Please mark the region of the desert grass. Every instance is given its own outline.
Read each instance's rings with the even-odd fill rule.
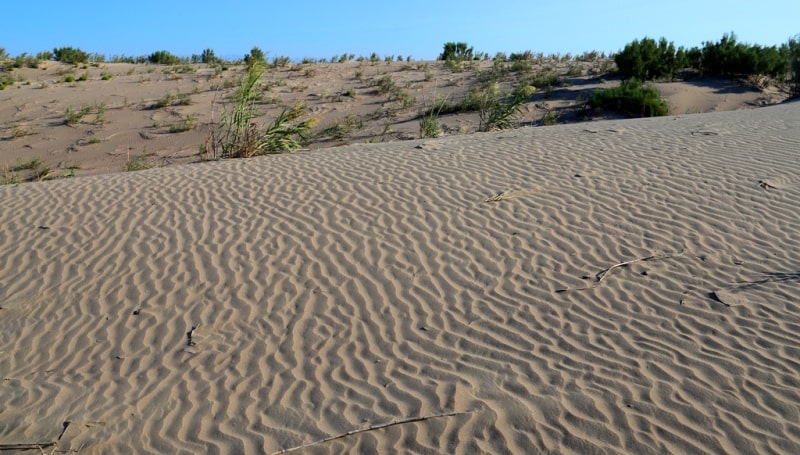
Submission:
[[[212,132],[200,152],[212,159],[223,158],[242,158],[271,153],[279,153],[294,150],[301,147],[308,141],[309,133],[315,122],[315,118],[305,118],[307,113],[305,104],[301,101],[296,102],[291,108],[284,108],[274,121],[265,127],[259,125],[254,121],[260,114],[258,107],[261,96],[260,82],[266,66],[262,61],[249,64],[246,73],[240,82],[239,87],[230,98],[230,103],[223,106],[223,110],[218,123],[214,124],[212,108]]]

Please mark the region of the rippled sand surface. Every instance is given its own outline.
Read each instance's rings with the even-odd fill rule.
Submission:
[[[420,453],[800,453],[800,103],[762,109],[653,119],[598,122],[338,149],[0,187],[0,445],[56,443],[59,449],[91,453],[272,453],[299,447],[294,453],[391,452]]]

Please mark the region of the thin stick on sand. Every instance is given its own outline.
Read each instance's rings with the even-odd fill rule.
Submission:
[[[653,255],[646,257],[618,263],[611,266],[599,272],[595,276],[596,280],[595,283],[588,287],[571,289],[567,288],[558,290],[557,292],[584,290],[593,288],[601,284],[602,280],[613,270],[617,268],[622,267],[636,263],[660,259],[666,259],[682,255],[685,249],[681,249],[679,252],[675,253],[660,255]]]
[[[0,451],[13,450],[29,450],[40,449],[56,445],[56,442],[43,442],[41,443],[12,443],[0,444]]]
[[[476,411],[468,411],[464,412],[455,412],[409,418],[371,426],[366,428],[358,429],[323,439],[317,441],[286,449],[273,453],[275,455],[284,454],[312,446],[321,444],[360,433],[389,427],[402,424],[418,422],[441,417],[448,417],[472,413]]]

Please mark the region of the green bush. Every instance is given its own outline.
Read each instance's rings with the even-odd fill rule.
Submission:
[[[798,35],[790,40],[783,46],[792,74],[790,80],[793,90],[793,95],[800,96],[800,35]]]
[[[82,63],[87,63],[89,58],[89,54],[77,48],[67,47],[63,47],[59,48],[54,48],[53,53],[54,59],[60,62],[73,64]]]
[[[735,34],[725,34],[719,42],[713,43],[708,42],[704,43],[701,53],[701,72],[707,75],[730,76],[765,75],[776,77],[784,77],[789,69],[789,62],[786,56],[775,46],[767,47],[756,45],[749,45],[738,42]]]
[[[589,105],[593,108],[602,108],[621,112],[635,116],[650,117],[668,115],[669,110],[668,105],[653,87],[646,87],[637,79],[631,78],[618,87],[596,91],[589,100]]]
[[[177,64],[181,61],[178,57],[165,50],[161,50],[152,53],[148,57],[148,62],[155,64],[161,64],[172,65]]]
[[[249,53],[244,56],[244,60],[247,65],[251,67],[254,65],[266,62],[266,55],[261,49],[256,46],[254,46]]]
[[[679,61],[678,54],[685,55],[685,51],[681,50],[677,52],[673,43],[662,37],[658,42],[650,38],[645,38],[640,41],[636,40],[626,45],[624,49],[614,57],[619,73],[623,80],[634,78],[641,80],[672,79],[684,65],[686,61]]]
[[[459,61],[472,60],[474,57],[474,52],[473,47],[469,47],[465,42],[448,42],[444,44],[443,53],[438,58],[438,60],[443,60],[448,61],[452,60]]]
[[[658,42],[649,38],[635,40],[627,45],[614,59],[623,80],[634,78],[644,80],[672,79],[681,71],[688,68],[698,71],[701,75],[731,77],[738,77],[756,75],[764,75],[783,79],[791,67],[789,45],[785,45],[780,48],[773,46],[768,47],[756,45],[750,45],[738,42],[734,33],[724,35],[719,42],[705,42],[702,47],[694,47],[690,49],[679,48],[676,50],[673,44],[662,37]]]
[[[208,64],[218,63],[219,59],[215,54],[213,50],[209,48],[204,49],[200,57],[200,61],[203,63]]]

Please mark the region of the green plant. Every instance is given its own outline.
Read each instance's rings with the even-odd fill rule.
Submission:
[[[351,129],[348,124],[342,123],[338,123],[322,130],[321,135],[335,139],[342,139],[350,133]]]
[[[103,73],[101,73],[101,80],[106,81],[111,80],[113,76],[112,75],[111,73],[105,72]]]
[[[89,74],[87,70],[86,72],[82,73],[80,77],[76,80],[81,81],[87,81],[89,78]]]
[[[147,161],[146,147],[142,153],[142,154],[136,157],[131,157],[129,152],[124,169],[125,172],[131,172],[144,170],[149,169],[155,166]]]
[[[68,125],[74,125],[81,122],[87,115],[94,114],[95,116],[93,123],[98,124],[104,123],[105,103],[100,102],[92,105],[82,105],[79,109],[67,108],[65,112],[65,123]]]
[[[291,61],[290,57],[286,56],[277,56],[273,58],[273,66],[278,67],[284,67],[288,65]]]
[[[176,56],[165,50],[159,50],[161,51],[156,51],[149,55],[147,59],[150,63],[157,64],[174,65],[179,63],[181,59]]]
[[[73,64],[84,63],[88,62],[89,58],[89,54],[83,51],[78,48],[66,47],[62,47],[60,48],[56,48],[53,50],[53,54],[56,60],[60,62]]]
[[[541,123],[541,124],[547,126],[556,124],[559,117],[556,113],[550,110],[549,110],[542,116]]]
[[[458,61],[471,60],[474,58],[474,52],[473,47],[468,46],[468,44],[464,42],[446,42],[444,46],[442,54],[439,55],[438,60],[445,60],[443,61],[454,60]]]
[[[170,125],[168,129],[169,133],[179,133],[189,131],[195,128],[196,124],[196,119],[194,115],[188,114],[180,121],[176,123]]]
[[[73,75],[66,75],[64,78],[64,82],[70,83],[75,81],[75,79]]]
[[[65,123],[68,125],[74,125],[80,122],[82,119],[88,112],[83,109],[75,110],[71,108],[67,108],[65,112]]]
[[[794,96],[800,96],[800,35],[797,35],[786,43],[784,47],[792,73],[790,80],[792,88],[792,92]]]
[[[439,117],[443,110],[448,109],[448,104],[446,98],[437,98],[434,102],[432,107],[421,114],[420,121],[420,138],[433,138],[442,135],[442,129],[439,123]]]
[[[311,118],[301,119],[307,112],[304,104],[299,102],[289,109],[284,109],[274,121],[266,127],[259,127],[253,120],[258,116],[257,101],[259,94],[258,85],[266,66],[262,63],[254,63],[248,67],[248,71],[240,82],[240,86],[232,100],[232,105],[225,107],[218,124],[214,125],[210,136],[204,149],[212,154],[212,158],[227,158],[250,157],[256,155],[289,151],[299,148],[307,141],[309,130],[313,127],[315,119]]]
[[[261,64],[266,62],[266,55],[261,49],[256,46],[254,46],[249,53],[244,56],[244,60],[246,64],[250,67]]]
[[[185,106],[191,104],[191,94],[187,93],[183,93],[177,92],[175,94],[168,92],[159,99],[152,103],[149,107],[149,109],[159,109],[167,107],[178,106]]]
[[[377,81],[377,92],[381,95],[386,95],[395,92],[398,88],[393,79],[391,75],[387,74]]]
[[[645,117],[662,116],[667,115],[669,110],[667,102],[661,98],[655,88],[645,86],[638,80],[633,78],[626,81],[619,87],[597,90],[588,101],[591,108],[601,108],[623,112],[631,115]]]
[[[481,108],[479,112],[480,120],[479,131],[494,131],[514,128],[514,118],[520,110],[525,98],[518,93],[511,96],[496,97],[497,89],[487,89],[482,99]]]
[[[640,41],[635,40],[625,46],[623,50],[615,56],[614,60],[617,66],[619,73],[623,80],[634,78],[639,80],[672,79],[684,63],[678,60],[674,44],[662,37],[658,42],[650,38],[645,38]]]
[[[23,170],[34,170],[38,168],[43,165],[43,161],[38,157],[34,157],[26,161],[21,160],[17,162],[16,167],[15,165],[14,170],[18,171]]]
[[[580,66],[576,64],[577,65],[570,65],[566,74],[569,77],[578,77],[583,75],[583,71],[581,67]]]
[[[219,61],[218,57],[217,57],[212,49],[208,48],[204,49],[200,57],[200,61],[203,63],[208,64],[218,63]]]
[[[9,74],[0,74],[0,90],[4,90],[5,88],[14,84],[15,80],[13,76]]]
[[[0,177],[0,185],[19,184],[23,181],[21,176],[4,164],[2,168],[2,174]]]

